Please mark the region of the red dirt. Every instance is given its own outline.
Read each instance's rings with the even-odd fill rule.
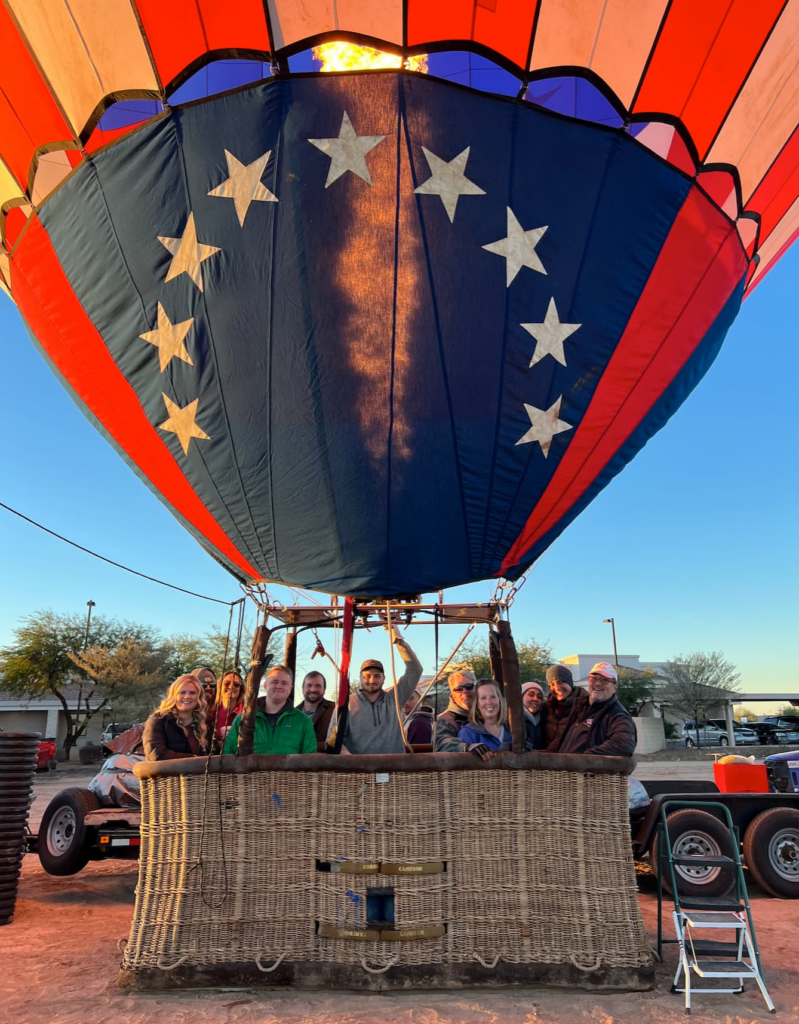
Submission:
[[[645,993],[589,993],[542,989],[370,995],[321,992],[215,991],[198,993],[120,993],[115,986],[120,957],[116,943],[127,936],[137,880],[136,863],[121,861],[94,862],[77,876],[59,879],[44,874],[35,855],[25,859],[14,923],[0,929],[0,999],[3,1020],[20,1024],[145,1024],[162,1019],[170,1024],[411,1024],[643,1024],[644,1020],[664,1024],[683,1020],[681,996],[669,992],[675,961],[675,946],[667,947],[666,964],[658,967],[656,989]],[[753,888],[753,910],[767,981],[781,1024],[799,1021],[799,959],[797,937],[798,903],[770,899]],[[758,992],[749,986],[741,996],[695,996],[693,1022],[735,1024],[772,1020]],[[654,945],[656,904],[652,880],[644,878],[641,903],[650,938]]]

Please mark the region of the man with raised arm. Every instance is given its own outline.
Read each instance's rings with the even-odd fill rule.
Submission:
[[[393,688],[384,689],[385,675],[383,663],[375,659],[368,659],[361,665],[359,689],[350,694],[347,721],[341,753],[358,754],[394,754],[407,752]],[[422,676],[422,666],[412,649],[402,637],[394,634],[392,640],[405,665],[405,671],[396,684],[398,702],[401,709],[410,696]],[[328,738],[329,742],[335,726],[335,716],[331,722]]]

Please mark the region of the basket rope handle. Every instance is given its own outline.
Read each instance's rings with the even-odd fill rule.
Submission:
[[[274,971],[288,954],[288,951],[284,951],[275,961],[273,965],[269,967],[262,967],[261,961],[263,954],[259,954],[255,961],[256,965],[261,972],[268,973]]]
[[[381,974],[386,972],[391,967],[395,965],[398,960],[399,956],[398,954],[394,954],[390,961],[382,967],[377,968],[373,968],[369,966],[365,958],[362,958],[361,962],[364,969],[371,974]]]
[[[500,954],[497,954],[491,962],[489,963],[483,960],[481,956],[475,951],[473,954],[474,959],[476,959],[484,968],[489,969],[494,969],[497,965],[500,959]]]
[[[158,957],[157,966],[160,970],[167,971],[171,971],[177,968],[188,959],[188,954],[187,954],[180,957],[174,964],[167,966],[162,961],[162,957]]]

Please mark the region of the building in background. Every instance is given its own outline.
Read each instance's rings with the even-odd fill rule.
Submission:
[[[62,703],[55,695],[31,697],[23,696],[0,690],[0,728],[6,731],[39,732],[42,738],[55,739],[59,758],[63,753],[63,746],[67,731],[66,717]],[[79,747],[86,743],[99,743],[104,723],[103,712],[93,715],[86,732],[78,740]],[[78,702],[81,691],[79,687],[66,686],[62,690],[70,711],[79,719]]]

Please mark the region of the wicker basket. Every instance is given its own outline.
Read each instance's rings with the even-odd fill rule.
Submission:
[[[340,770],[356,758],[224,758],[142,765],[142,845],[136,907],[122,968],[135,972],[154,967],[166,972],[181,965],[258,964],[262,971],[279,960],[349,965],[372,972],[408,965],[483,964],[569,964],[589,973],[601,967],[645,967],[651,960],[638,903],[631,848],[625,773],[563,770],[563,756],[547,771],[545,755],[497,758],[488,769],[467,756],[373,758],[384,771]],[[393,890],[394,924],[381,928],[366,920],[367,889],[387,886]],[[322,770],[287,770],[315,764]],[[602,759],[605,768],[620,759]]]

